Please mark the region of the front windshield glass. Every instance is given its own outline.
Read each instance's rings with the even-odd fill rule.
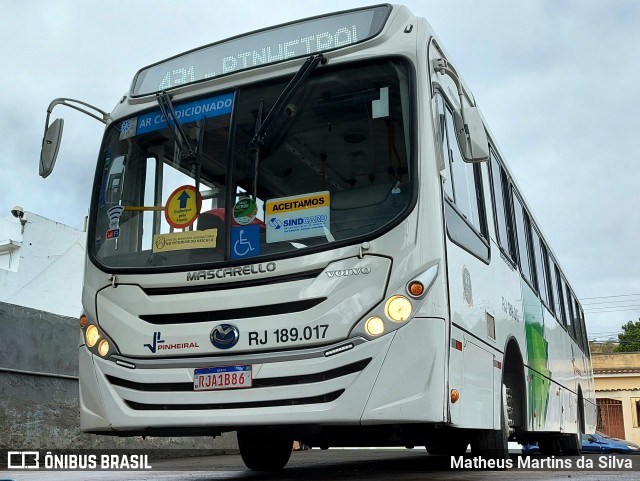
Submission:
[[[375,237],[405,212],[411,201],[410,136],[409,72],[406,63],[395,58],[371,62],[317,67],[266,131],[258,153],[251,139],[291,77],[252,84],[232,92],[220,92],[173,105],[194,155],[185,155],[158,108],[110,126],[101,152],[91,215],[91,255],[102,265],[113,268],[190,268],[237,261],[259,262],[274,256],[291,256]]]

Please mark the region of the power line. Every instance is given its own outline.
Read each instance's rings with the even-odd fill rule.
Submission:
[[[593,313],[591,314],[599,313],[620,312],[635,311],[639,310],[640,306],[637,306],[633,308],[622,308],[618,309],[606,308],[584,309],[585,314],[586,313]],[[599,310],[601,309],[606,309],[604,310]]]
[[[605,301],[600,301],[585,303],[582,304],[586,307],[590,306],[594,306],[604,304],[618,304],[628,302],[636,302],[640,301],[640,299],[623,299],[619,300]]]
[[[604,296],[592,297],[588,297],[580,298],[581,302],[582,300],[595,299],[600,299],[616,297],[623,297],[640,296],[640,293],[636,294],[632,294],[614,295]]]

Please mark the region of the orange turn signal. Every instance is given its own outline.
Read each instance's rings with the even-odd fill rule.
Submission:
[[[456,403],[459,400],[460,396],[459,391],[455,389],[452,389],[450,394],[450,398],[452,403]]]
[[[424,287],[424,286],[421,282],[417,281],[413,281],[409,284],[408,289],[408,291],[411,296],[415,297],[419,297],[425,292]]]
[[[81,327],[84,328],[86,325],[88,320],[87,316],[83,314],[83,315],[80,316],[79,322]]]

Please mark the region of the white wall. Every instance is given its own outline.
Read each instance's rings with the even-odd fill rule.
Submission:
[[[81,310],[81,295],[86,239],[86,233],[29,212],[25,212],[22,226],[19,220],[11,215],[0,218],[0,301],[72,317],[79,317]]]

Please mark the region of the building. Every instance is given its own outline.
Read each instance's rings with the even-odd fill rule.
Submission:
[[[81,312],[81,302],[86,240],[86,233],[68,226],[14,207],[15,214],[0,218],[0,302],[8,303],[49,312],[59,315],[78,318]]]
[[[620,353],[592,354],[592,363],[594,372],[596,395],[596,400],[598,408],[598,430],[612,437],[616,437],[640,444],[640,352],[626,352]]]

